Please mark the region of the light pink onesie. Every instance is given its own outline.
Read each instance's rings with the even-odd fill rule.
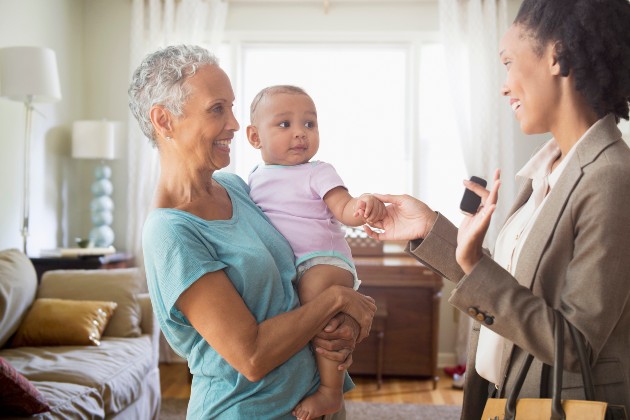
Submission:
[[[296,266],[308,259],[318,256],[332,256],[341,258],[354,268],[350,249],[345,239],[345,233],[340,222],[335,218],[323,200],[324,195],[335,187],[345,187],[343,182],[332,165],[319,161],[313,161],[301,165],[289,166],[260,164],[249,175],[250,195],[254,201],[268,217],[272,223],[289,242],[296,256]]]

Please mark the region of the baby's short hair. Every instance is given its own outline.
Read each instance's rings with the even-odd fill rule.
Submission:
[[[292,85],[273,85],[275,86],[270,86],[263,89],[254,97],[250,106],[250,122],[254,123],[254,116],[258,105],[262,99],[266,96],[270,96],[281,93],[294,94],[298,94],[305,95],[310,97],[307,92],[303,89],[299,87]]]

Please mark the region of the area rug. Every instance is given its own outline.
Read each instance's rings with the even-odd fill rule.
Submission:
[[[461,406],[445,405],[407,404],[379,403],[359,402],[347,401],[346,406],[348,420],[418,420],[457,420],[460,418]],[[185,416],[188,400],[184,399],[163,399],[159,420],[180,420],[185,419]]]

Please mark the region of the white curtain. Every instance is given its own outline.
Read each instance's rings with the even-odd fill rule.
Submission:
[[[217,0],[132,0],[131,29],[130,77],[145,56],[149,53],[167,45],[180,44],[195,44],[205,46],[212,51],[221,41],[228,9],[227,1]],[[129,112],[128,121],[128,172],[129,176],[128,195],[128,226],[126,244],[128,252],[133,252],[137,266],[144,270],[141,240],[142,226],[150,209],[159,173],[159,162],[157,150],[152,148],[140,129],[133,115]],[[160,343],[160,362],[177,361],[177,357],[163,337]]]
[[[508,102],[499,92],[506,75],[499,59],[499,40],[508,28],[507,11],[507,0],[440,0],[440,29],[444,46],[450,87],[450,96],[453,109],[454,121],[457,127],[467,169],[470,175],[482,176],[490,181],[495,168],[502,169],[502,179],[501,196],[487,237],[486,246],[492,247],[502,223],[511,204],[511,199],[514,195],[514,185],[512,117]]]
[[[439,0],[440,16],[440,29],[445,52],[450,88],[450,95],[454,122],[457,126],[466,166],[468,173],[486,178],[490,183],[495,167],[502,170],[502,182],[499,201],[485,243],[492,250],[499,229],[507,214],[515,193],[512,123],[513,117],[506,99],[501,96],[500,90],[506,75],[499,59],[499,42],[508,27],[507,12],[507,0]],[[465,363],[470,322],[467,316],[460,314],[457,335],[456,356],[460,364]]]
[[[132,0],[130,77],[147,53],[168,45],[179,44],[195,44],[205,46],[212,50],[221,42],[228,8],[227,1],[215,0]],[[129,175],[128,196],[128,227],[126,245],[128,251],[134,254],[138,266],[143,268],[141,241],[142,225],[150,209],[159,172],[159,163],[157,151],[151,147],[139,128],[135,119],[129,112],[128,137],[128,171]]]

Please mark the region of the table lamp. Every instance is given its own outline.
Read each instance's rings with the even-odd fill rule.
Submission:
[[[100,161],[95,170],[95,179],[91,186],[93,197],[90,204],[92,227],[89,234],[89,239],[91,246],[100,247],[110,247],[114,241],[114,233],[112,229],[114,203],[111,197],[113,186],[110,180],[112,172],[110,167],[104,161],[116,158],[116,140],[118,129],[120,123],[109,121],[77,121],[73,123],[72,136],[72,158],[96,159]]]
[[[61,93],[55,52],[49,48],[25,46],[26,47],[10,47],[0,48],[0,97],[5,97],[10,100],[23,102],[26,110],[23,160],[24,164],[23,174],[24,184],[22,214],[22,224],[21,233],[23,240],[23,252],[27,254],[27,239],[29,232],[30,180],[30,149],[33,103],[57,101],[61,99]]]

